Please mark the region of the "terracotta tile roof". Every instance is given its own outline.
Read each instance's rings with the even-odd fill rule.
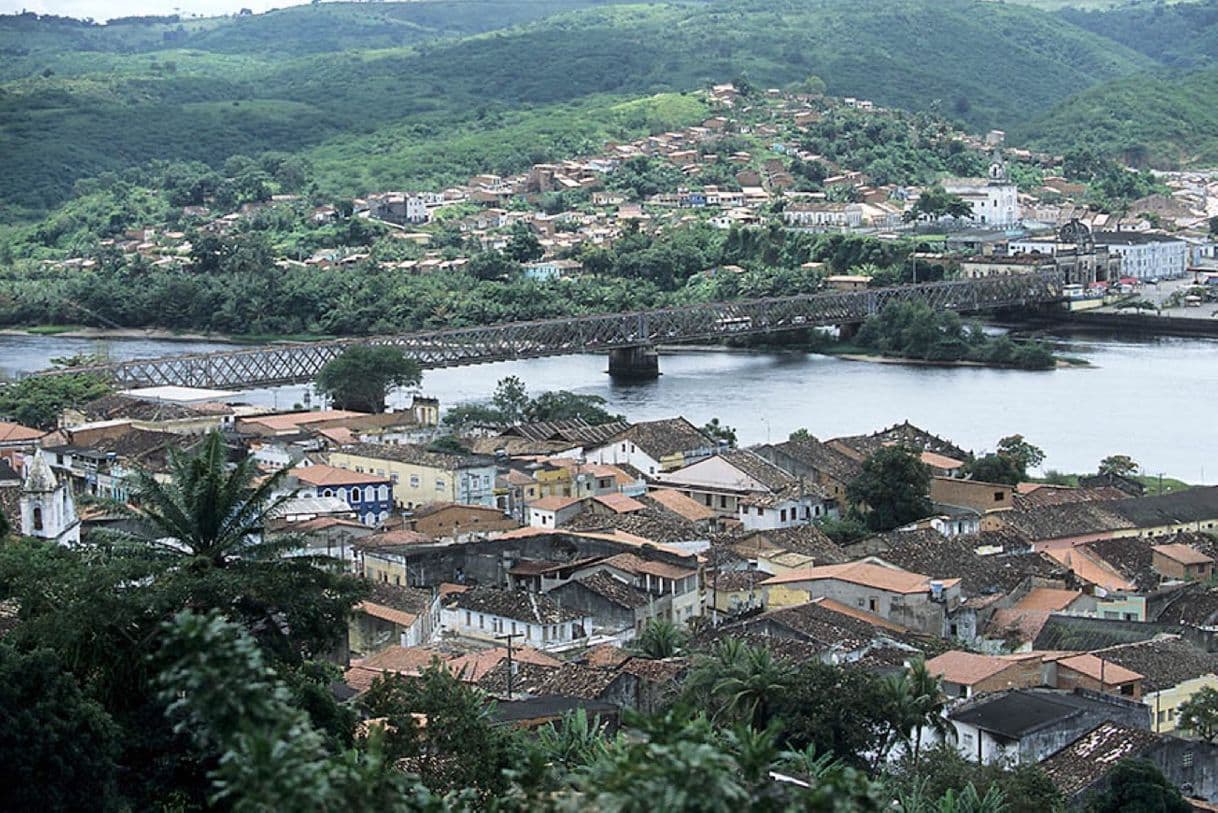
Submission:
[[[929,451],[923,451],[920,456],[921,461],[932,468],[947,470],[956,469],[964,466],[964,461],[944,455]]]
[[[861,471],[861,463],[856,459],[834,447],[810,437],[801,439],[792,440],[762,448],[760,452],[768,458],[772,455],[785,465],[791,465],[791,461],[800,467],[814,471],[842,483],[847,483],[856,477]]]
[[[966,460],[972,457],[970,453],[948,441],[906,421],[870,435],[852,436],[832,439],[830,443],[839,444],[853,450],[865,458],[883,446],[900,445],[919,451],[932,451],[959,460]]]
[[[1104,722],[1040,763],[1040,768],[1067,799],[1090,787],[1115,767],[1121,760],[1135,758],[1162,740],[1160,735],[1141,729],[1130,728],[1111,722]]]
[[[1174,597],[1160,612],[1156,620],[1161,623],[1178,624],[1203,627],[1213,625],[1218,619],[1218,589],[1197,583],[1189,583],[1174,592]]]
[[[17,423],[0,421],[0,443],[11,444],[28,442],[41,438],[46,434],[44,431],[24,426]]]
[[[1218,486],[1201,486],[1157,496],[1147,496],[1115,501],[1105,504],[1106,509],[1118,515],[1135,527],[1146,528],[1217,519],[1218,515]]]
[[[366,473],[361,473],[346,469],[323,464],[315,464],[308,466],[303,466],[292,469],[292,475],[302,482],[317,486],[332,486],[366,484],[379,484],[389,482],[390,477]]]
[[[1031,590],[1017,602],[1011,608],[1020,611],[1063,611],[1072,603],[1083,595],[1080,591],[1039,587]]]
[[[708,535],[703,528],[662,509],[646,505],[644,510],[622,514],[601,514],[586,512],[577,516],[569,523],[568,528],[585,532],[605,531],[610,532],[624,532],[639,538],[658,543],[673,544],[703,539]]]
[[[340,448],[341,453],[377,460],[383,460],[424,466],[445,471],[454,471],[467,468],[494,466],[494,457],[476,455],[463,455],[430,451],[426,447],[414,445],[393,445],[366,443],[358,443]]]
[[[875,555],[884,561],[913,572],[960,578],[962,592],[966,597],[1006,594],[1031,577],[1046,579],[1062,578],[1066,574],[1058,564],[1032,551],[1026,540],[1009,530],[945,537],[932,529],[886,533],[872,538],[871,543],[883,546]]]
[[[466,682],[476,682],[507,657],[507,648],[498,647],[469,653],[450,658],[447,663],[449,670]],[[513,647],[513,662],[523,664],[530,664],[543,667],[555,668],[562,665],[562,661],[530,646]]]
[[[1063,658],[1057,660],[1059,668],[1064,667],[1098,681],[1103,681],[1107,687],[1139,680],[1143,677],[1140,673],[1124,668],[1114,661],[1092,654],[1087,653]]]
[[[632,442],[641,450],[655,459],[675,454],[715,449],[715,443],[683,417],[638,423],[608,439],[608,442],[619,442],[625,440]]]
[[[644,498],[659,504],[664,509],[692,522],[700,522],[710,520],[717,516],[716,512],[711,508],[673,489],[659,488],[648,492]]]
[[[1109,509],[1114,503],[1077,503],[1009,511],[994,515],[1002,522],[1033,541],[1044,541],[1102,534],[1135,527],[1133,523]]]
[[[544,594],[535,594],[520,590],[509,590],[492,587],[477,587],[471,590],[446,598],[447,604],[466,611],[479,612],[529,623],[550,624],[580,620],[586,617],[584,613],[561,606]]]
[[[1171,560],[1184,565],[1207,564],[1215,561],[1212,557],[1203,553],[1192,547],[1182,544],[1163,544],[1152,547],[1153,551]]]
[[[605,570],[599,570],[592,574],[579,577],[574,583],[614,604],[631,610],[646,606],[651,600],[651,596],[644,591],[622,581]],[[565,584],[561,589],[567,589]]]
[[[763,540],[779,549],[812,557],[817,564],[840,564],[848,562],[852,558],[847,551],[835,543],[822,531],[814,525],[809,524],[795,527],[751,532],[744,539],[749,540]]]
[[[339,419],[363,416],[365,413],[343,410],[326,410],[324,411],[309,411],[285,413],[241,418],[239,423],[250,424],[256,424],[269,430],[276,431],[295,429],[307,424]]]
[[[583,500],[579,497],[565,497],[557,495],[553,495],[533,501],[527,504],[529,508],[542,511],[559,511],[579,503]]]
[[[1037,639],[1052,614],[1047,610],[1021,610],[1013,608],[1000,608],[993,613],[985,629],[986,637],[998,639],[1016,638],[1020,643],[1031,643]]]
[[[587,446],[599,444],[629,428],[629,424],[621,421],[616,421],[604,424],[594,425],[580,418],[566,420],[528,423],[515,425],[502,432],[501,437],[518,437],[534,441],[562,441]]]
[[[820,566],[771,577],[762,583],[766,585],[776,585],[823,580],[838,580],[871,587],[885,591],[906,594],[929,593],[931,577],[920,574],[866,562],[854,562],[848,564]],[[940,579],[946,588],[957,584],[960,579]]]
[[[650,659],[641,657],[632,657],[619,666],[618,672],[629,674],[651,683],[660,684],[670,683],[678,679],[688,668],[688,661],[683,658],[672,658],[661,660]]]
[[[1111,566],[1097,557],[1085,546],[1076,546],[1071,548],[1045,551],[1045,554],[1073,572],[1081,580],[1113,592],[1136,591],[1136,585]]]
[[[621,493],[611,493],[592,497],[592,500],[616,513],[623,514],[646,510],[647,506],[631,497]]]
[[[992,677],[1009,668],[1027,661],[1040,661],[1040,655],[1034,654],[1015,656],[996,656],[953,650],[926,661],[926,666],[930,674],[942,677],[944,681],[966,686],[971,686]]]
[[[1029,485],[1035,486],[1031,490],[1019,492],[1013,501],[1013,507],[1018,510],[1085,502],[1104,502],[1129,498],[1128,494],[1109,486],[1082,488],[1041,484],[1020,484],[1019,488]]]
[[[589,666],[600,668],[617,668],[634,656],[628,651],[612,644],[601,644],[590,649],[585,653],[584,658]]]
[[[1186,681],[1207,675],[1218,675],[1218,654],[1206,652],[1177,636],[1162,636],[1151,640],[1097,650],[1094,654],[1120,666],[1143,675],[1143,692],[1151,692],[1174,687]]]
[[[644,574],[674,580],[686,578],[697,573],[697,568],[684,567],[655,560],[647,560],[630,553],[621,553],[604,560],[601,564],[631,573]]]

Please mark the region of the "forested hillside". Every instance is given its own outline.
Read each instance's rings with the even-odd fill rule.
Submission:
[[[1017,137],[1047,149],[1064,151],[1077,146],[1094,146],[1135,166],[1213,166],[1218,164],[1218,68],[1181,73],[1143,74],[1118,80],[1085,91],[1063,102],[1047,114],[1016,130]]]
[[[180,42],[175,24],[132,22],[100,30],[61,22],[40,27],[25,16],[0,19],[0,42],[9,54],[26,48],[0,89],[0,144],[9,170],[0,177],[0,200],[7,221],[40,215],[67,198],[77,180],[158,159],[203,161],[215,166],[237,153],[308,151],[329,191],[355,191],[349,169],[356,157],[369,157],[361,183],[438,180],[436,145],[498,132],[507,123],[549,110],[565,119],[549,126],[585,134],[601,127],[579,119],[592,93],[631,97],[747,76],[755,84],[778,85],[819,74],[832,94],[862,96],[893,107],[933,108],[975,127],[1010,126],[1081,88],[1152,67],[1151,59],[1034,9],[970,0],[865,0],[847,5],[833,0],[742,1],[648,5],[598,5],[455,41],[441,37],[585,4],[502,0],[490,12],[481,0],[448,0],[435,3],[302,7],[244,19],[184,23]],[[410,47],[384,47],[400,34]],[[85,45],[59,46],[77,36]]]
[[[1204,2],[1165,4],[1161,2],[1132,4],[1103,11],[1068,8],[1061,11],[1059,16],[1073,24],[1123,44],[1169,66],[1182,67],[1200,67],[1218,62],[1218,0],[1204,0]]]

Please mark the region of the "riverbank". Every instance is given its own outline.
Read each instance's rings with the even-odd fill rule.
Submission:
[[[41,336],[95,340],[150,340],[178,342],[201,342],[235,344],[295,343],[331,340],[339,337],[326,335],[304,334],[222,334],[177,332],[161,328],[100,328],[70,325],[49,325],[24,328],[0,328],[0,335],[21,336]]]
[[[1055,357],[1055,366],[1051,368],[1032,368],[1011,364],[1001,364],[967,360],[931,360],[867,354],[851,352],[836,353],[832,352],[822,352],[821,354],[847,361],[948,368],[955,367],[967,367],[993,369],[1008,369],[1029,372],[1042,372],[1054,369],[1071,369],[1092,367],[1091,363],[1081,359]]]

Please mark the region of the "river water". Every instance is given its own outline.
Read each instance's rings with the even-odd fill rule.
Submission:
[[[1168,338],[1132,341],[1070,337],[1060,340],[1059,352],[1088,360],[1093,367],[1037,372],[964,367],[939,368],[847,361],[830,357],[790,353],[685,352],[662,354],[660,380],[632,385],[613,384],[606,374],[606,357],[593,355],[550,358],[427,372],[421,389],[446,405],[487,399],[501,376],[518,375],[534,394],[559,388],[606,397],[609,409],[636,421],[683,414],[698,425],[714,417],[736,429],[742,444],[779,441],[801,426],[821,438],[872,431],[906,419],[978,453],[992,449],[1000,437],[1018,432],[1046,451],[1045,469],[1092,472],[1100,459],[1111,453],[1130,454],[1149,474],[1163,474],[1196,483],[1218,483],[1218,341]],[[216,342],[127,339],[95,340],[50,336],[0,335],[0,373],[11,376],[47,367],[52,357],[103,350],[116,360],[233,348]],[[287,409],[306,400],[305,386],[243,392],[244,401]],[[392,399],[400,405],[410,399],[402,392]]]

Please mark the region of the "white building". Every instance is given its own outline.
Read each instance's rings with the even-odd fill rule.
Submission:
[[[1094,240],[1097,245],[1107,246],[1110,251],[1121,256],[1121,272],[1123,276],[1133,277],[1140,280],[1181,278],[1185,275],[1188,265],[1189,247],[1185,241],[1159,233],[1118,231],[1118,232],[1094,232]]]
[[[807,524],[835,513],[834,503],[816,484],[799,479],[747,449],[720,454],[658,477],[665,487],[677,490],[727,518],[737,518],[747,530],[769,530]]]
[[[441,611],[441,626],[446,634],[502,644],[502,636],[515,635],[514,646],[525,644],[541,649],[563,648],[587,638],[592,628],[593,618],[578,611],[563,607],[545,595],[519,590],[479,587],[453,596]]]
[[[784,222],[789,226],[800,228],[859,228],[863,221],[863,207],[858,203],[827,202],[795,204],[788,205],[783,213]]]
[[[21,522],[21,532],[23,536],[45,539],[66,546],[74,546],[80,543],[80,521],[75,510],[74,499],[67,481],[60,482],[45,459],[41,450],[36,450],[27,464],[19,502]]]
[[[942,185],[945,191],[961,198],[970,205],[972,212],[969,221],[974,224],[1002,228],[1010,227],[1020,223],[1021,215],[1016,184],[1007,181],[1005,167],[1000,161],[991,164],[989,178],[949,178],[944,180]]]

